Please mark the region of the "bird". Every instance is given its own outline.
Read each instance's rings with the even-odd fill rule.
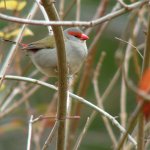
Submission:
[[[146,94],[150,93],[150,68],[149,68],[145,70],[140,81],[139,82],[138,89],[142,91],[148,93]],[[142,112],[144,116],[147,121],[150,119],[150,102],[146,101],[145,101],[143,107],[142,108]],[[138,103],[139,102],[144,100],[141,96],[138,96],[137,99]]]
[[[28,56],[32,59],[31,60],[35,66],[40,72],[49,77],[57,77],[58,75],[58,63],[56,44],[55,40],[54,35],[50,35],[40,40],[27,44],[23,43],[19,43],[19,47],[21,47],[21,49],[26,51]],[[72,28],[68,28],[63,31],[64,35],[64,39],[66,54],[66,58],[68,70],[68,76],[71,76],[77,73],[80,69],[88,54],[88,48],[87,50],[86,40],[90,38],[85,34],[84,35],[83,31],[76,27],[70,27]],[[10,42],[15,43],[14,41],[3,39],[6,41]]]

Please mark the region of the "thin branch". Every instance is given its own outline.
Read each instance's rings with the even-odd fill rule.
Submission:
[[[121,70],[121,67],[119,67],[116,72],[112,78],[112,79],[106,89],[101,97],[103,103],[105,100],[108,96],[111,91],[119,78]]]
[[[43,9],[43,5],[42,7],[40,3],[41,0],[36,0],[36,2],[42,13],[46,21],[49,21],[48,15],[47,14],[44,8]],[[48,32],[51,34],[52,29],[51,26],[46,27],[48,28]]]
[[[16,39],[16,43],[18,44],[12,46],[11,50],[10,50],[9,54],[8,54],[4,64],[3,65],[0,71],[0,74],[4,76],[0,79],[0,87],[2,83],[8,68],[16,52],[19,42],[21,39],[24,32],[24,30],[26,26],[27,25],[23,25],[20,32],[19,33]],[[30,18],[34,17],[35,13],[37,9],[37,5],[35,4],[34,4],[31,9],[30,12],[27,17],[27,20],[32,19]]]
[[[76,1],[77,0],[72,0],[70,3],[70,5],[69,3],[64,13],[63,20],[65,16],[66,17],[69,13],[70,11],[73,7]]]
[[[112,123],[114,125],[117,127],[118,127],[118,128],[121,132],[126,133],[126,131],[119,123],[115,118],[115,117],[112,116],[105,111],[101,109],[95,105],[90,102],[92,100],[86,100],[83,98],[70,92],[69,93],[69,97],[70,95],[73,99],[85,104],[86,105],[98,112],[102,115],[109,119]],[[25,77],[15,76],[7,76],[9,75],[5,76],[5,81],[6,79],[13,80],[18,80],[32,83],[44,86],[50,88],[54,90],[58,90],[58,88],[56,86],[43,82],[39,80],[29,78]],[[128,136],[129,140],[136,146],[136,142],[129,134]],[[2,113],[4,114],[0,114],[0,118],[1,118],[8,114],[9,113],[5,111],[5,112]],[[22,103],[25,101],[25,97],[24,100]],[[13,109],[11,108],[11,110],[15,110]],[[13,107],[14,109],[14,106],[10,106]]]
[[[93,20],[104,16],[105,13],[108,5],[108,1],[110,0],[104,0],[100,1],[100,3],[98,5],[98,7],[95,14],[92,19]],[[85,35],[89,35],[93,30],[93,28],[88,28],[85,33],[87,34]]]
[[[130,9],[130,7],[127,7],[129,6],[125,3],[124,2],[123,0],[117,0],[120,4],[122,6],[126,9]]]
[[[83,97],[84,97],[88,88],[89,84],[91,80],[90,81],[90,76],[92,72],[93,67],[94,59],[96,55],[96,53],[98,49],[97,50],[97,45],[99,40],[102,35],[103,32],[106,28],[109,22],[106,22],[98,28],[98,32],[97,32],[95,37],[94,38],[94,39],[89,48],[88,56],[85,62],[85,65],[83,70],[83,74],[80,81],[81,81],[79,85],[78,91],[78,95],[82,96]],[[75,105],[75,109],[74,113],[77,115],[80,115],[82,105],[79,103],[77,103],[76,107]],[[72,134],[73,136],[77,128],[78,124],[78,121],[76,124],[73,122],[72,121],[71,131],[72,129]],[[116,9],[116,4],[115,6],[112,10],[113,13]],[[100,12],[103,13],[98,15],[102,15],[104,12],[104,10]],[[106,12],[106,7],[105,10]]]
[[[45,142],[42,148],[42,150],[46,150],[48,147],[48,146],[51,142],[58,128],[59,124],[60,121],[56,121],[53,128],[50,133]]]
[[[14,22],[21,24],[39,25],[46,26],[61,26],[59,25],[66,26],[82,26],[91,27],[108,21],[130,11],[139,8],[137,7],[141,7],[149,2],[147,1],[149,0],[145,0],[143,1],[136,2],[127,6],[131,9],[129,9],[123,8],[114,12],[112,12],[106,15],[105,16],[95,20],[91,21],[48,21],[34,20],[20,19],[22,18],[13,17],[0,13],[0,19],[3,20],[7,21]]]
[[[32,139],[31,141],[32,135],[32,127],[33,115],[31,115],[29,123],[28,135],[27,146],[27,150],[31,150],[31,143]]]
[[[59,10],[59,14],[61,21],[63,19],[64,15],[64,8],[65,0],[60,0]]]
[[[16,39],[16,45],[13,45],[8,55],[7,56],[7,57],[0,71],[0,73],[2,76],[2,78],[0,80],[0,88],[2,84],[5,77],[6,71],[7,73],[8,68],[14,57],[19,43],[24,32],[26,25],[23,25],[20,32],[19,33]]]
[[[76,20],[79,21],[80,19],[81,6],[81,0],[76,0]]]
[[[143,56],[136,46],[135,46],[131,43],[120,38],[116,37],[114,38],[130,45],[130,47],[131,45],[143,60]]]
[[[121,91],[121,97],[120,102],[121,114],[120,112],[121,116],[121,122],[122,126],[126,127],[127,114],[126,109],[127,93],[127,89],[126,84],[124,78],[124,73],[127,76],[129,72],[129,61],[132,54],[132,51],[131,51],[133,47],[135,50],[135,46],[131,46],[134,44],[128,44],[125,52],[124,60],[123,64],[124,62],[124,69],[123,67],[124,71],[122,75]],[[130,21],[133,25],[133,28],[134,26],[132,33],[130,33],[134,36],[136,36],[139,30],[139,28],[138,19],[136,23],[135,23],[131,20],[133,19],[131,16]],[[127,43],[133,43],[132,35],[131,37]]]
[[[103,60],[105,56],[105,54],[103,51],[99,60],[94,73],[93,80],[94,90],[97,102],[99,107],[103,109],[104,110],[103,102],[101,97],[100,95],[100,91],[98,85],[98,78],[99,76],[102,63]],[[110,137],[114,146],[118,145],[117,144],[117,141],[112,129],[108,119],[104,117],[102,117],[102,118],[107,130]]]
[[[21,92],[22,89],[20,88],[15,88],[10,94],[3,104],[2,105],[0,109],[0,112],[3,112],[13,100],[14,97]]]
[[[0,74],[4,75],[3,76],[3,78],[1,78],[0,83],[0,87],[7,71],[7,69],[11,62],[15,54],[19,43],[21,39],[25,29],[26,25],[24,24],[21,29],[21,30],[18,35],[16,39],[16,45],[13,45],[9,53],[3,66],[2,67],[1,71],[0,69]],[[38,5],[34,4],[29,13],[26,20],[28,20],[28,21],[34,17],[35,13],[37,10],[37,6]]]
[[[144,101],[150,102],[150,94],[146,94],[148,93],[142,90],[139,90],[137,86],[135,86],[133,82],[126,76],[124,75],[125,82],[128,88],[133,91],[136,95],[142,97],[140,98],[144,99]]]
[[[115,149],[116,150],[122,150],[122,147],[126,139],[128,134],[132,132],[135,126],[136,121],[139,113],[142,107],[141,103],[139,103],[135,110],[132,114],[132,117],[129,122],[129,125],[125,133],[124,133],[119,141],[118,145],[117,146]],[[137,144],[136,147],[137,149]]]
[[[137,146],[137,150],[145,150],[144,146],[145,148],[145,136],[144,131],[145,119],[143,114],[141,113],[139,116],[138,132],[137,136],[138,134],[137,140],[138,138]]]
[[[18,76],[10,75],[6,75],[5,78],[5,80],[14,80],[27,82],[40,85],[46,87],[57,91],[58,89],[57,87],[51,84],[49,84],[45,82],[39,80],[26,77]],[[148,94],[144,92],[143,91],[138,89],[129,78],[125,76],[125,80],[128,87],[129,88],[137,95],[138,95],[142,98],[149,102],[150,100],[149,101],[150,97],[150,94]],[[74,95],[76,95],[70,92],[69,93],[72,98],[73,98],[72,94]],[[2,78],[1,74],[0,77],[1,78]],[[119,72],[115,72],[117,73]],[[118,74],[114,74],[116,75]]]
[[[149,19],[147,30],[147,36],[145,48],[144,55],[143,69],[143,72],[148,68],[150,67],[150,50],[149,52],[150,48],[150,43],[149,45],[150,37],[150,5],[148,8],[149,13],[148,11]]]
[[[41,115],[40,116],[36,118],[31,122],[33,123],[37,123],[35,122],[41,121],[45,119],[51,119],[57,121],[58,121],[57,116],[47,116],[43,115],[45,116]],[[80,119],[80,116],[67,116],[64,118],[60,120],[71,119]]]
[[[74,150],[78,150],[79,147],[83,138],[84,138],[85,134],[87,131],[91,123],[92,120],[93,122],[93,116],[95,116],[95,110],[91,115],[90,117],[88,117],[85,125],[77,140],[77,141],[73,149]],[[91,117],[91,119],[89,118]]]
[[[11,112],[17,108],[26,101],[27,101],[30,96],[36,91],[37,91],[37,89],[41,86],[35,86],[33,89],[33,87],[29,90],[30,91],[25,94],[27,95],[25,95],[21,98],[19,98],[21,99],[17,101],[13,104],[7,109],[3,112],[0,113],[0,118],[2,118],[7,115],[11,113]],[[45,79],[44,77],[43,79]]]

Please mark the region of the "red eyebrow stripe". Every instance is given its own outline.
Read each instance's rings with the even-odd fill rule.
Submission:
[[[75,36],[76,36],[80,39],[82,40],[86,40],[90,38],[88,36],[84,34],[79,32],[69,31],[68,34]]]
[[[82,33],[79,32],[69,31],[68,34],[81,37]]]

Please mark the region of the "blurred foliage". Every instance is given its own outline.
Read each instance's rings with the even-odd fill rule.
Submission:
[[[11,10],[20,11],[26,6],[26,1],[22,1],[18,2],[18,0],[1,0],[0,3],[0,8],[2,9],[9,10],[13,11]]]
[[[18,28],[11,31],[7,32],[0,31],[0,37],[6,39],[10,39],[14,37],[16,37],[16,35],[18,35],[20,31],[20,29]],[[28,28],[26,28],[24,32],[23,36],[33,36],[33,32]]]

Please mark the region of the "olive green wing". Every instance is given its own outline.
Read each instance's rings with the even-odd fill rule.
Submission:
[[[54,36],[52,35],[50,36],[48,36],[43,39],[39,40],[35,42],[33,42],[29,44],[28,45],[28,46],[23,49],[29,50],[36,49],[36,50],[40,49],[49,48],[55,48],[56,47],[55,40]]]

